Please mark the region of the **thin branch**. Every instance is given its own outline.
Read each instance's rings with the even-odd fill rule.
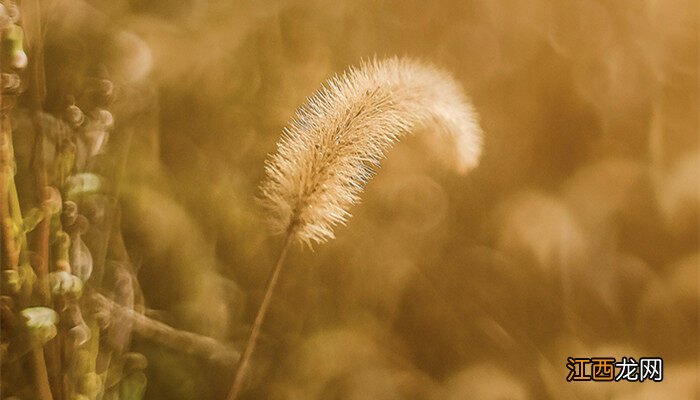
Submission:
[[[228,400],[235,400],[239,394],[242,388],[245,375],[249,361],[255,349],[262,325],[270,305],[273,293],[279,279],[280,273],[285,261],[287,253],[293,238],[293,231],[290,229],[287,234],[284,244],[278,259],[270,275],[262,302],[259,308],[246,343],[241,359],[238,364],[237,368],[231,388],[227,397]]]
[[[133,332],[142,337],[174,350],[201,357],[227,365],[231,365],[237,362],[240,357],[239,352],[228,346],[210,337],[176,329],[166,324],[150,318],[132,309],[120,305],[100,294],[94,294],[92,298],[99,311],[106,311],[110,313],[110,318],[131,323]]]

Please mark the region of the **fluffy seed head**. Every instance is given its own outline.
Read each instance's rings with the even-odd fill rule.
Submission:
[[[481,149],[482,135],[473,107],[451,76],[430,66],[407,59],[392,58],[388,60],[363,62],[359,68],[351,68],[342,75],[331,78],[300,108],[284,130],[275,153],[266,160],[266,180],[261,184],[262,202],[270,214],[271,225],[275,233],[290,232],[297,241],[309,245],[313,242],[322,243],[334,237],[333,228],[350,217],[349,208],[360,200],[359,195],[392,145],[402,137],[420,127],[437,127],[451,138],[455,152],[455,167],[460,172],[467,172],[478,164]]]

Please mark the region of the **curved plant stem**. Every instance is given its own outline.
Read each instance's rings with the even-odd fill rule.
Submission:
[[[235,373],[233,383],[227,397],[227,400],[235,400],[238,396],[242,388],[246,370],[251,356],[255,349],[262,325],[270,305],[273,293],[279,279],[280,273],[285,261],[287,253],[292,241],[293,235],[290,229],[286,236],[284,244],[277,261],[268,279],[263,299],[260,305],[242,354]]]
[[[108,312],[112,314],[111,318],[131,324],[134,333],[144,338],[169,348],[220,362],[227,365],[234,365],[240,358],[239,353],[230,347],[219,342],[212,338],[189,332],[179,330],[159,321],[154,320],[130,308],[118,304],[100,294],[95,293],[91,296],[97,309],[103,312]]]

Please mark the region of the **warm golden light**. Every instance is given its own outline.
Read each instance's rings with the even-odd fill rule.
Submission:
[[[384,1],[78,1],[1,0],[0,19],[2,87],[0,132],[1,398],[53,400],[116,399],[364,399],[691,399],[700,392],[700,210],[699,19],[697,1],[494,1],[490,0]]]

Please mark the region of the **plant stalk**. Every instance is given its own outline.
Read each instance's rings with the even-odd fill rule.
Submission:
[[[176,329],[164,323],[152,319],[134,310],[118,304],[100,294],[94,294],[93,299],[98,309],[112,313],[112,318],[131,324],[134,333],[142,337],[175,350],[198,356],[203,356],[211,360],[215,360],[224,364],[233,365],[240,359],[239,353],[228,346],[223,344],[212,338],[197,334]]]
[[[16,269],[18,265],[19,248],[16,242],[12,226],[12,213],[10,205],[10,188],[12,177],[11,133],[9,131],[9,122],[6,116],[2,115],[0,122],[0,160],[0,224],[2,227],[2,252],[2,269]]]
[[[227,397],[227,400],[235,400],[238,396],[243,386],[245,375],[249,361],[255,349],[262,325],[270,305],[273,293],[279,279],[280,273],[285,261],[293,237],[292,230],[289,230],[278,259],[268,279],[263,299],[260,305],[242,354],[235,373],[233,383]]]
[[[44,353],[43,348],[39,347],[32,350],[32,354],[34,363],[35,374],[34,377],[36,390],[40,400],[53,400],[52,392],[51,391],[46,363],[44,357]]]

